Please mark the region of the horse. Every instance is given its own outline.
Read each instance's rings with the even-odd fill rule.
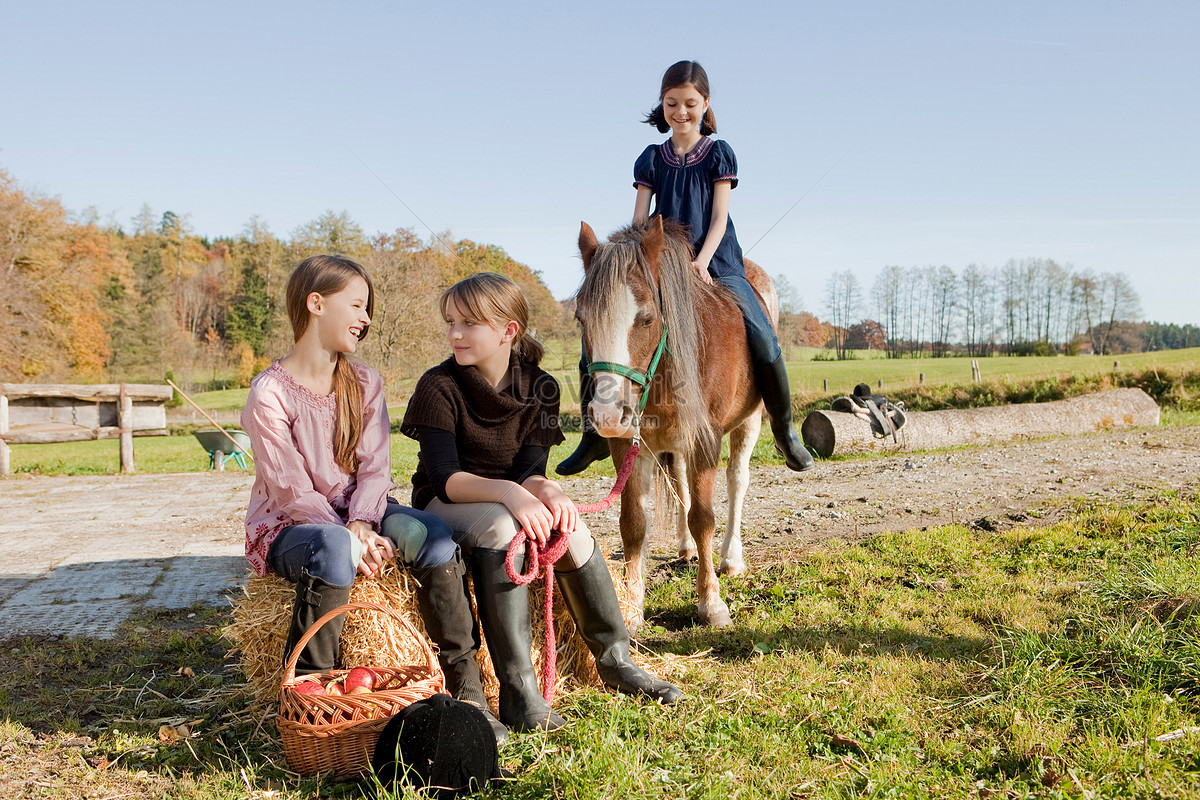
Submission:
[[[660,467],[654,454],[672,453],[682,507],[676,519],[680,557],[697,557],[697,610],[704,623],[719,628],[733,624],[713,564],[713,495],[723,436],[729,435],[730,453],[726,474],[728,489],[728,522],[721,548],[721,573],[736,574],[745,571],[740,535],[742,507],[749,482],[749,459],[762,425],[762,401],[755,384],[742,314],[731,291],[702,281],[692,266],[693,254],[683,226],[656,216],[647,223],[621,229],[600,244],[588,223],[581,223],[579,242],[585,277],[576,297],[576,314],[594,382],[594,397],[584,410],[596,431],[608,441],[614,464],[621,464],[634,439],[644,443],[621,495],[620,524],[627,586],[636,604],[635,630],[644,620],[644,550],[650,499]],[[746,276],[759,296],[773,325],[778,325],[778,300],[770,279],[759,266],[746,259]]]

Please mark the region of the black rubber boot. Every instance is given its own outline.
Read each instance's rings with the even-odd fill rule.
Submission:
[[[595,431],[588,418],[587,407],[594,395],[594,378],[587,372],[585,364],[580,363],[581,440],[574,452],[556,466],[555,471],[561,475],[573,475],[583,471],[592,463],[607,458],[611,455],[607,440]]]
[[[803,471],[811,469],[816,465],[813,458],[794,431],[790,390],[783,358],[781,354],[775,361],[765,365],[758,364],[754,366],[755,382],[762,396],[766,410],[770,418],[770,426],[777,450],[785,459],[787,467],[795,471]]]
[[[550,731],[565,725],[565,720],[550,707],[541,694],[531,657],[532,635],[528,587],[512,583],[505,571],[505,551],[477,548],[471,552],[472,570],[478,611],[495,672],[499,682],[499,719],[509,729],[521,732],[536,730]],[[523,557],[517,559],[517,570],[523,569]]]
[[[664,704],[672,704],[682,696],[681,690],[638,667],[630,658],[630,640],[605,560],[597,547],[588,562],[574,571],[555,572],[558,585],[582,637],[595,658],[598,673],[606,686],[624,694],[644,696]]]
[[[456,699],[470,703],[480,708],[489,722],[498,744],[508,739],[508,731],[492,714],[486,700],[475,656],[480,644],[479,631],[468,599],[465,567],[460,554],[456,549],[453,559],[443,564],[428,568],[412,569],[412,574],[419,583],[416,593],[420,611],[426,630],[438,649],[438,660],[446,679],[447,693]]]
[[[329,584],[304,570],[296,584],[296,590],[288,638],[284,653],[284,664],[289,659],[295,646],[312,624],[322,616],[348,601],[351,587]],[[335,667],[339,649],[339,640],[346,616],[342,615],[330,621],[320,628],[302,651],[297,662],[296,674],[301,675],[329,671]]]

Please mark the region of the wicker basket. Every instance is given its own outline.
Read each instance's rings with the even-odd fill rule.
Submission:
[[[297,643],[284,669],[277,722],[288,763],[299,774],[308,775],[332,770],[343,776],[359,775],[368,769],[378,736],[391,717],[410,704],[445,690],[444,679],[433,652],[425,638],[404,618],[388,607],[371,602],[353,602],[341,606],[318,619]],[[324,682],[347,674],[348,670],[339,670],[296,677],[295,670],[301,651],[319,628],[342,613],[358,609],[376,611],[389,615],[420,644],[426,659],[426,664],[395,667],[371,667],[379,676],[383,689],[363,694],[337,696],[304,694],[294,691],[298,684],[315,681]]]

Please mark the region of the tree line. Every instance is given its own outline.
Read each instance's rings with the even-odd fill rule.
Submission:
[[[868,299],[854,271],[835,272],[827,281],[825,303],[834,334],[830,345],[842,359],[853,349],[876,346],[886,350],[889,357],[961,354],[974,357],[996,354],[1031,355],[1089,352],[1105,354],[1200,344],[1192,328],[1189,335],[1177,327],[1140,323],[1140,298],[1125,273],[1077,270],[1043,258],[1012,259],[997,269],[970,264],[959,273],[949,267],[885,267],[871,286]]]
[[[9,174],[0,169],[0,380],[9,382],[91,380],[161,381],[166,374],[226,376],[235,370],[241,385],[292,345],[284,302],[285,283],[293,266],[310,255],[332,252],[363,262],[376,286],[375,317],[360,354],[390,380],[419,373],[446,354],[436,300],[445,287],[474,272],[486,270],[504,273],[521,285],[531,304],[531,325],[543,339],[577,335],[570,312],[555,300],[537,272],[509,257],[500,247],[442,235],[424,240],[408,227],[369,236],[348,214],[329,211],[284,237],[274,234],[259,217],[252,217],[238,234],[211,238],[195,233],[186,214],[144,208],[128,225],[100,222],[92,211],[73,216],[57,199],[23,191]]]

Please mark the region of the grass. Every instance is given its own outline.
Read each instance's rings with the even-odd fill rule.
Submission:
[[[920,375],[924,374],[926,386],[970,385],[972,381],[971,358],[886,359],[880,351],[855,352],[855,358],[845,361],[814,360],[815,355],[827,352],[811,348],[791,348],[786,354],[789,378],[793,392],[802,396],[810,394],[848,394],[857,383],[864,382],[887,393],[917,387]],[[1185,349],[1115,356],[997,357],[978,359],[984,379],[990,381],[1025,382],[1033,379],[1064,375],[1095,376],[1159,369],[1200,372],[1200,348]],[[542,366],[558,379],[563,389],[563,407],[578,407],[578,342],[549,342]],[[248,389],[230,389],[190,395],[203,409],[220,412],[241,411]],[[389,384],[389,396],[395,398],[392,417],[402,414],[403,400],[410,395],[418,374]],[[1121,365],[1114,370],[1114,361]]]
[[[1018,379],[1009,377],[974,382],[915,385],[890,393],[892,398],[904,401],[909,410],[918,411],[1052,401],[1117,387],[1136,387],[1147,391],[1163,410],[1163,426],[1200,425],[1200,366],[1184,359],[1168,364],[1157,364],[1105,372],[1060,372]],[[117,440],[45,445],[22,445],[12,448],[12,468],[17,473],[82,475],[116,473],[119,463]],[[135,443],[135,459],[139,471],[152,473],[200,471],[208,468],[207,455],[190,435],[161,438],[151,437],[138,438]],[[393,469],[399,483],[406,483],[416,467],[417,449],[412,441],[397,433],[392,436]],[[837,393],[806,393],[797,389],[795,399],[798,420],[815,409],[827,409]],[[752,457],[752,463],[781,464],[764,428]],[[551,465],[567,455],[578,441],[578,433],[566,432],[567,442],[551,454]],[[397,408],[389,409],[392,420],[401,419],[404,410]],[[1168,351],[1170,355],[1200,354],[1200,350]],[[244,389],[217,393],[228,399]],[[612,475],[610,467],[599,474]],[[1021,363],[1037,359],[1018,359]]]
[[[500,755],[517,780],[489,792],[495,798],[601,798],[1090,797],[1195,797],[1200,780],[1200,522],[1200,499],[1162,492],[1135,502],[1099,506],[1080,500],[1057,524],[992,533],[959,526],[888,533],[858,545],[833,543],[749,575],[722,580],[736,624],[720,632],[696,625],[692,569],[665,572],[648,596],[645,645],[664,655],[662,670],[687,690],[685,702],[668,709],[589,690],[568,695],[561,709],[571,724],[555,734],[516,736]],[[218,632],[223,614],[197,609],[142,617],[124,625],[115,641],[8,639],[0,672],[1,796],[78,797],[92,797],[265,798],[358,797],[359,787],[288,773],[270,720],[249,716]]]

